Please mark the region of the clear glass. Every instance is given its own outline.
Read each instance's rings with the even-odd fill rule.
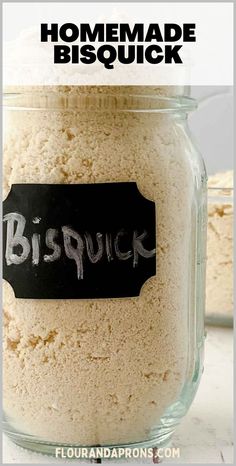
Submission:
[[[195,102],[188,98],[168,98],[141,95],[91,95],[43,94],[10,95],[6,97],[4,167],[3,189],[5,198],[13,183],[87,183],[135,181],[142,194],[156,203],[157,266],[156,275],[144,284],[139,297],[131,298],[91,300],[48,300],[16,299],[9,283],[3,282],[5,319],[3,392],[5,414],[4,431],[19,445],[41,452],[55,454],[55,446],[148,446],[159,447],[167,444],[181,419],[186,413],[194,398],[203,369],[205,279],[206,209],[206,176],[203,162],[191,139],[187,124],[187,112],[195,108]]]
[[[226,188],[220,187],[208,187],[208,222],[207,245],[206,291],[206,323],[210,325],[233,327],[233,217],[234,213],[233,192],[233,188]]]

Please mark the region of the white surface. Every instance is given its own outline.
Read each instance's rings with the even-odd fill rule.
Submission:
[[[232,329],[207,328],[207,334],[205,356],[205,368],[201,383],[195,400],[188,414],[177,430],[173,440],[173,446],[180,447],[181,452],[181,456],[178,461],[172,460],[173,463],[233,463],[233,443],[232,428],[233,406],[233,333]],[[53,463],[66,462],[26,451],[16,446],[8,439],[4,435],[3,442],[3,463],[24,463],[29,464]],[[152,460],[146,460],[146,463],[152,464]]]

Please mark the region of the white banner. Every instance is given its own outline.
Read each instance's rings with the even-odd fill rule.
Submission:
[[[233,85],[233,3],[143,3],[64,3],[3,3],[3,85],[161,85]]]

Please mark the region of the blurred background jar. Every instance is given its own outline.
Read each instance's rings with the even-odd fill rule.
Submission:
[[[207,263],[206,286],[206,323],[216,325],[233,326],[233,216],[234,212],[233,201],[233,172],[231,171],[209,177],[208,184],[208,218],[207,241]]]
[[[219,86],[211,87],[204,86],[200,87],[193,87],[191,93],[199,102],[198,110],[191,116],[190,127],[204,156],[208,175],[208,218],[207,251],[206,296],[206,323],[211,325],[232,326],[233,322],[233,217],[234,213],[233,200],[233,109],[232,86]]]

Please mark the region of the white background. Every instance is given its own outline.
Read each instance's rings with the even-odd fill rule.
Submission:
[[[205,161],[207,171],[209,175],[226,170],[232,169],[234,164],[233,155],[233,88],[224,86],[215,86],[211,87],[205,86],[193,87],[191,91],[192,96],[199,100],[198,109],[189,116],[189,124],[193,134],[196,143]]]
[[[183,3],[158,2],[154,3],[106,3],[35,3],[3,3],[3,42],[16,40],[20,31],[30,28],[34,28],[34,33],[30,33],[21,40],[17,39],[15,55],[9,48],[4,53],[5,60],[3,74],[4,83],[12,84],[47,84],[53,84],[52,78],[61,84],[131,84],[149,85],[166,84],[219,85],[233,85],[233,3],[216,2],[212,3],[205,2]],[[66,65],[53,65],[53,43],[40,43],[40,23],[57,23],[61,25],[67,22],[78,24],[85,22],[93,24],[97,22],[112,23],[127,22],[131,24],[143,22],[146,26],[151,23],[158,23],[162,29],[163,23],[196,23],[196,42],[184,43],[181,53],[184,64],[172,65],[150,65],[121,65],[115,64],[114,70],[108,70],[98,62],[88,65],[71,65],[71,69]]]

